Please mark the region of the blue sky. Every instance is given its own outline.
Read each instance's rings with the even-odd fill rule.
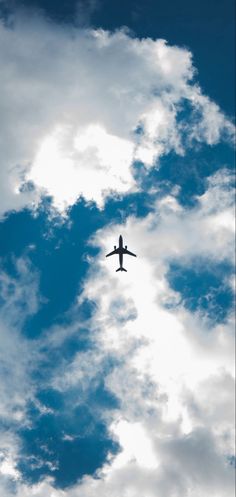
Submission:
[[[46,0],[0,2],[1,70],[1,134],[2,138],[0,224],[0,492],[5,497],[95,497],[142,497],[233,496],[234,420],[234,126],[234,7],[232,1],[203,3],[138,1],[121,2],[101,0],[58,2]],[[117,244],[119,234],[138,257],[124,260],[128,273],[115,273],[118,261],[104,256]]]

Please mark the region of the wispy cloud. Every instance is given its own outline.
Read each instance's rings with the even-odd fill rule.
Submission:
[[[33,385],[31,381],[31,374],[33,366],[35,352],[34,348],[29,345],[22,334],[22,328],[27,317],[33,314],[37,311],[40,302],[38,290],[38,275],[36,271],[33,271],[28,259],[18,259],[16,263],[17,276],[13,277],[5,272],[1,271],[0,276],[0,295],[1,299],[0,322],[1,344],[0,352],[1,362],[0,368],[1,392],[0,410],[1,418],[4,422],[14,421],[24,423],[25,406],[33,391]]]

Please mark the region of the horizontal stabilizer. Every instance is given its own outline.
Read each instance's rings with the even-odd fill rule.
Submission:
[[[125,268],[121,267],[117,269],[116,272],[120,271],[124,271],[127,272],[127,270]]]

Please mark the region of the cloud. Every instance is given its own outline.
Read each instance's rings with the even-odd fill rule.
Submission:
[[[101,249],[94,259],[78,301],[72,309],[70,325],[58,324],[47,330],[35,341],[27,340],[22,333],[25,320],[39,308],[38,275],[26,259],[16,260],[16,276],[11,276],[2,270],[0,277],[2,308],[0,316],[1,346],[1,418],[9,427],[9,439],[3,429],[0,459],[0,489],[5,496],[80,497],[161,496],[224,497],[233,495],[233,475],[229,460],[233,452],[233,385],[234,363],[233,318],[229,309],[223,322],[211,322],[203,311],[192,312],[184,307],[180,294],[171,288],[167,275],[173,260],[190,267],[201,260],[202,266],[226,261],[232,265],[234,258],[234,223],[232,178],[226,169],[209,178],[208,188],[191,210],[178,204],[175,190],[153,201],[149,214],[141,219],[130,216],[124,225],[107,226],[98,231],[91,242]],[[1,42],[5,47],[0,57],[2,106],[1,111],[2,121],[1,214],[28,206],[35,207],[45,193],[52,196],[54,206],[63,214],[82,194],[86,201],[95,201],[101,209],[108,195],[124,194],[137,189],[132,167],[135,161],[141,161],[147,169],[157,166],[162,156],[172,151],[182,156],[188,148],[203,143],[214,145],[222,139],[232,140],[233,127],[214,102],[202,93],[195,81],[195,72],[189,50],[169,45],[164,40],[138,39],[124,30],[113,32],[59,26],[33,14],[29,24],[26,13],[16,13],[10,23],[2,22],[0,29]],[[63,358],[38,388],[52,388],[67,400],[72,390],[83,403],[102,378],[104,390],[117,399],[116,409],[94,406],[95,414],[104,421],[111,439],[119,443],[120,453],[111,456],[93,476],[84,476],[82,480],[63,491],[57,488],[54,480],[45,478],[35,485],[25,482],[17,464],[21,459],[21,439],[12,437],[20,423],[30,428],[30,418],[26,411],[27,402],[33,401],[40,414],[51,413],[50,409],[36,401],[33,371],[39,364],[41,350],[46,354],[46,361],[70,338],[76,337],[85,323],[93,346]],[[114,244],[121,231],[131,249],[138,252],[138,258],[127,261],[128,273],[117,278],[115,261],[105,259],[105,254]],[[85,300],[95,302],[92,317],[78,324],[78,309]],[[69,444],[72,434],[63,432],[61,438]],[[224,284],[232,285],[232,278],[226,275]]]
[[[1,431],[0,436],[0,448],[1,446],[0,453],[0,485],[7,483],[7,479],[10,477],[13,480],[17,480],[19,477],[19,473],[17,470],[15,463],[18,451],[18,444],[19,440],[8,431]]]
[[[234,473],[229,461],[234,449],[234,404],[233,400],[234,372],[234,325],[230,309],[226,321],[211,325],[203,313],[191,312],[183,307],[177,292],[170,288],[166,275],[172,259],[187,262],[204,255],[206,267],[210,261],[232,260],[232,225],[228,222],[233,208],[233,200],[230,175],[225,171],[210,178],[207,190],[193,209],[183,209],[173,195],[158,199],[154,210],[141,220],[130,216],[125,225],[106,227],[96,233],[93,242],[102,249],[84,285],[83,295],[79,299],[79,304],[85,299],[92,300],[96,305],[89,326],[93,341],[93,347],[88,353],[80,352],[62,368],[54,371],[53,386],[66,395],[72,388],[77,388],[77,392],[86,391],[97,376],[103,374],[105,386],[118,400],[119,408],[103,415],[113,439],[119,442],[121,450],[99,469],[94,477],[85,475],[82,480],[65,490],[66,497],[94,497],[99,494],[103,497],[111,497],[147,495],[153,497],[168,495],[172,497],[212,495],[219,497],[234,496]],[[118,278],[114,273],[115,263],[102,257],[121,230],[131,250],[137,250],[139,258],[127,260],[128,273]],[[55,488],[53,480],[45,480],[33,486],[18,485],[18,495],[22,497],[47,495],[61,497],[62,492]],[[60,329],[56,327],[48,331],[52,345],[57,343],[56,336]],[[66,330],[63,326],[60,340],[66,337]],[[105,370],[104,363],[108,361],[113,366]],[[67,328],[67,333],[75,333],[72,326]],[[218,213],[223,213],[223,223]]]
[[[31,12],[31,20],[29,24],[26,12],[19,11],[8,21],[2,21],[0,28],[1,43],[5,48],[2,52],[0,61],[1,75],[2,156],[1,163],[1,200],[0,211],[2,215],[10,210],[18,210],[26,206],[36,207],[42,194],[51,195],[56,208],[62,212],[82,195],[88,201],[94,201],[102,208],[107,195],[132,191],[138,188],[133,175],[132,164],[139,159],[148,167],[153,167],[164,154],[174,151],[178,154],[184,154],[186,147],[193,146],[195,142],[205,142],[211,145],[218,143],[223,136],[232,136],[233,126],[221,112],[217,105],[204,95],[194,81],[195,70],[192,64],[192,54],[188,50],[167,44],[164,40],[138,39],[121,29],[111,33],[103,30],[85,29],[56,25]]]
[[[26,404],[33,394],[33,384],[31,380],[31,375],[36,354],[34,347],[29,344],[22,334],[22,329],[25,321],[28,316],[34,314],[38,309],[40,300],[38,293],[38,275],[32,268],[28,260],[22,258],[15,261],[16,269],[17,273],[16,277],[11,276],[2,270],[0,274],[0,296],[1,300],[0,323],[1,344],[0,353],[0,377],[1,381],[0,408],[1,423],[21,423],[23,426]]]
[[[58,324],[47,330],[35,341],[26,340],[20,333],[25,319],[36,312],[40,303],[38,292],[38,275],[26,258],[16,260],[14,277],[3,271],[0,275],[2,307],[0,318],[1,328],[1,365],[5,372],[1,376],[1,418],[9,424],[8,435],[12,437],[20,424],[30,427],[32,421],[26,411],[27,402],[32,401],[42,417],[52,411],[34,396],[36,392],[32,374],[42,358],[40,351],[44,351],[46,361],[70,339],[74,339],[85,324],[93,344],[85,350],[79,350],[72,356],[65,357],[36,388],[53,388],[70,405],[71,392],[79,398],[79,406],[87,403],[102,377],[105,390],[118,400],[115,408],[105,409],[103,405],[93,404],[93,413],[106,424],[110,439],[119,443],[120,451],[103,464],[94,477],[84,476],[82,480],[64,491],[67,497],[93,497],[99,493],[105,497],[117,497],[128,492],[135,497],[146,493],[151,497],[191,495],[198,497],[207,493],[220,497],[233,495],[233,477],[229,459],[233,455],[234,443],[233,424],[234,416],[233,393],[234,356],[233,319],[229,310],[224,322],[211,324],[203,312],[191,312],[183,307],[179,294],[170,288],[167,276],[172,260],[188,265],[200,258],[208,268],[213,262],[232,261],[234,256],[232,178],[226,169],[208,179],[208,188],[191,209],[184,208],[178,202],[174,192],[156,199],[152,211],[141,220],[130,216],[124,225],[107,226],[98,231],[91,242],[102,249],[91,267],[82,294],[71,311],[71,322],[67,325]],[[19,436],[12,445],[3,430],[0,465],[2,492],[10,497],[15,494],[22,497],[47,495],[61,497],[62,491],[55,487],[54,479],[44,480],[35,485],[24,482],[19,466],[23,456]],[[126,260],[128,272],[124,278],[117,278],[114,272],[116,261],[105,259],[105,255],[121,231],[131,250],[137,251],[138,258]],[[78,310],[84,300],[94,302],[92,317],[78,323]],[[225,276],[225,283],[231,285],[231,274]]]
[[[17,467],[21,443],[20,438],[17,433],[19,428],[27,425],[29,421],[27,414],[27,405],[34,397],[35,387],[32,375],[36,363],[39,359],[38,353],[34,346],[34,342],[28,342],[22,332],[25,321],[29,316],[37,312],[40,302],[38,287],[38,275],[28,259],[22,257],[12,262],[13,269],[12,274],[8,273],[1,268],[0,275],[0,300],[1,304],[0,315],[0,423],[0,492],[5,496],[10,496],[14,492],[21,475]]]
[[[31,315],[37,312],[39,305],[38,286],[39,278],[36,270],[32,271],[30,261],[24,257],[14,260],[14,268],[16,273],[16,277],[14,277],[2,270],[0,274],[0,286],[2,305],[1,310],[1,314],[5,321],[11,324],[22,325],[27,316]]]
[[[123,450],[100,473],[100,480],[87,479],[67,496],[93,496],[99,493],[104,496],[130,495],[137,497],[142,493],[155,497],[165,495],[190,495],[196,497],[207,494],[219,496],[234,495],[233,471],[228,462],[228,456],[234,451],[234,406],[233,399],[234,351],[234,325],[230,311],[226,322],[210,326],[204,314],[188,312],[179,302],[178,295],[169,287],[166,272],[171,260],[188,261],[204,256],[206,265],[211,261],[232,260],[234,237],[230,220],[233,210],[233,190],[230,185],[230,178],[226,171],[217,174],[209,180],[209,188],[203,196],[199,197],[197,206],[191,210],[180,207],[175,198],[168,196],[157,201],[155,210],[142,220],[128,219],[126,225],[107,228],[97,233],[96,242],[103,248],[102,253],[112,245],[118,232],[122,232],[131,250],[137,249],[139,258],[127,260],[128,270],[125,278],[114,278],[114,263],[99,258],[99,266],[93,269],[85,287],[85,296],[97,302],[97,310],[92,321],[100,351],[113,355],[121,362],[106,377],[106,386],[119,398],[120,410],[110,428]],[[128,311],[126,321],[119,321],[119,314],[110,311],[113,302],[118,302],[122,294],[123,315],[129,307],[136,309],[136,316],[130,320]]]

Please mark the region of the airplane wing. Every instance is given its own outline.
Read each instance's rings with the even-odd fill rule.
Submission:
[[[114,250],[105,256],[107,257],[112,255],[117,254],[119,253],[118,249],[116,249]]]
[[[137,257],[136,254],[133,253],[126,249],[124,249],[123,252],[125,254]]]

